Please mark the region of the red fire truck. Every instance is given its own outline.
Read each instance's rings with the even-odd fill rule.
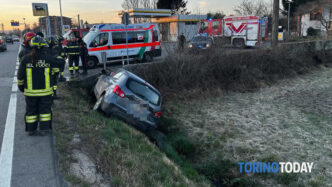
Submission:
[[[215,38],[227,38],[229,42],[234,46],[239,48],[247,46],[256,46],[263,42],[267,40],[268,34],[268,18],[264,17],[260,18],[259,16],[227,16],[222,19],[213,19],[203,20],[199,29],[199,34],[206,34]]]

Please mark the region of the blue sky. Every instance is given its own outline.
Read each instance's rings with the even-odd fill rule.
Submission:
[[[62,0],[63,15],[72,18],[76,18],[77,14],[81,14],[81,19],[87,20],[91,23],[102,22],[117,22],[117,15],[116,11],[122,10],[121,3],[122,5],[123,0]],[[10,20],[17,20],[23,23],[23,18],[26,18],[26,22],[29,24],[33,24],[34,22],[38,22],[38,17],[32,17],[32,2],[39,2],[48,3],[50,12],[50,15],[59,15],[59,0],[1,0],[0,24],[4,22],[6,30],[12,28],[9,26]],[[222,11],[226,14],[233,14],[233,7],[242,0],[188,0],[188,9],[193,13],[200,13],[202,14],[211,11]]]

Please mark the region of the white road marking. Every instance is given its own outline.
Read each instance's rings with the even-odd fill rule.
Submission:
[[[17,85],[13,85],[12,88],[12,92],[14,92],[14,93],[18,91],[18,86]]]
[[[16,113],[17,97],[17,93],[12,93],[10,99],[5,128],[2,144],[0,156],[0,186],[3,187],[10,187],[11,185],[12,167],[13,155],[14,143],[15,127]],[[13,87],[17,87],[17,83],[13,83]]]
[[[7,116],[6,121],[3,138],[0,155],[0,187],[11,187],[12,168],[13,156],[14,146],[15,126],[16,120],[17,92],[17,75],[16,77],[18,66],[16,66],[16,69],[14,79],[13,77],[12,92],[10,98]]]
[[[18,70],[15,70],[15,72],[14,76],[16,77],[18,72]]]

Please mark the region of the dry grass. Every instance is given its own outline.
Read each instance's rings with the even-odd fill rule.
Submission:
[[[168,102],[165,107],[165,116],[177,120],[174,127],[194,141],[196,146],[196,155],[191,158],[191,163],[199,169],[212,163],[209,169],[222,170],[219,175],[233,179],[239,177],[238,167],[230,164],[240,161],[285,161],[314,162],[314,169],[312,174],[264,175],[247,176],[246,178],[269,186],[277,184],[291,186],[301,185],[312,186],[326,186],[332,184],[332,171],[329,167],[332,163],[331,147],[332,133],[332,69],[328,68],[321,70],[317,70],[307,75],[292,80],[288,79],[271,87],[262,89],[253,93],[230,93],[222,97],[205,97],[197,100]],[[232,168],[227,171],[221,169],[225,166],[225,161],[229,160],[227,167]],[[198,170],[206,174],[218,178],[203,170]],[[230,185],[226,179],[222,181]]]

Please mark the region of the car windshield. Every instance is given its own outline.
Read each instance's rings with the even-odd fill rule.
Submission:
[[[85,35],[83,39],[84,42],[87,43],[92,39],[90,38],[95,38],[95,37],[97,33],[92,31],[91,31]]]
[[[192,41],[195,42],[202,42],[207,41],[207,37],[199,36],[195,37],[194,37]]]
[[[160,102],[160,97],[158,93],[157,93],[148,86],[136,81],[132,79],[129,79],[127,83],[127,86],[129,90],[130,90],[139,97],[150,102],[151,103],[155,105],[158,105]]]

